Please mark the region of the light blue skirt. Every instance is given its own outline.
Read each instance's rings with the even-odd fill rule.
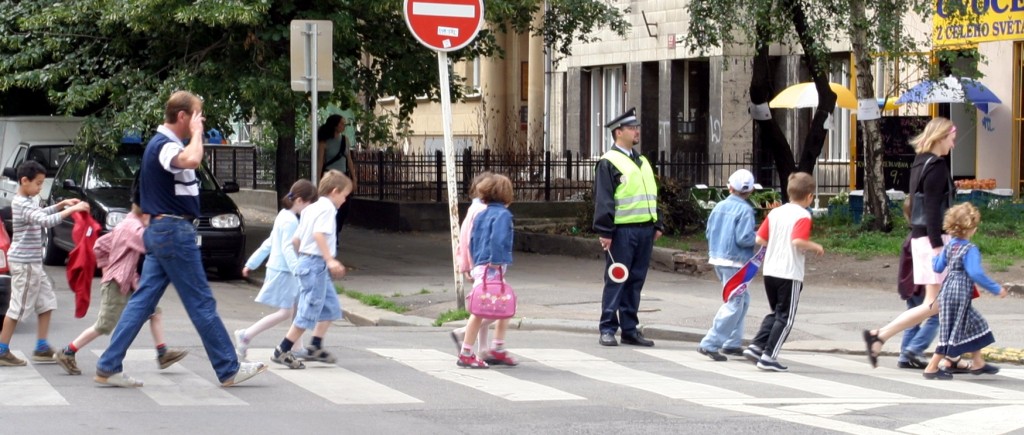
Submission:
[[[297,302],[299,290],[299,281],[291,272],[271,269],[268,269],[265,278],[264,283],[255,301],[270,306],[277,308],[294,308]]]

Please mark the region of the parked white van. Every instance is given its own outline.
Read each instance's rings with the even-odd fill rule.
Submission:
[[[66,153],[78,134],[83,122],[83,118],[71,117],[28,116],[24,117],[8,117],[0,118],[0,169],[3,175],[0,179],[0,215],[8,226],[11,214],[10,206],[19,184],[13,171],[25,160],[36,160],[46,168],[46,180],[39,196],[40,199],[48,197],[53,178]]]

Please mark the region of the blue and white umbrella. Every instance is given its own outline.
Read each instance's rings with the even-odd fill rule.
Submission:
[[[989,89],[977,80],[948,76],[940,81],[925,80],[910,89],[896,101],[897,105],[912,103],[971,103],[987,115],[989,111],[988,103],[1001,104],[1001,100]]]

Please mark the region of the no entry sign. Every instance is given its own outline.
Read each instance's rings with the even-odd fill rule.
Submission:
[[[405,20],[410,30],[419,42],[431,49],[445,52],[457,50],[469,44],[476,36],[483,22],[483,0],[404,0],[404,12]]]

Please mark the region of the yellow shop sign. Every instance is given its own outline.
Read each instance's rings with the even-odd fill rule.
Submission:
[[[932,41],[934,46],[962,45],[993,41],[1024,39],[1024,0],[935,0],[935,13],[933,17],[933,28]],[[964,13],[956,14],[951,10],[951,6],[965,3],[966,8]]]

